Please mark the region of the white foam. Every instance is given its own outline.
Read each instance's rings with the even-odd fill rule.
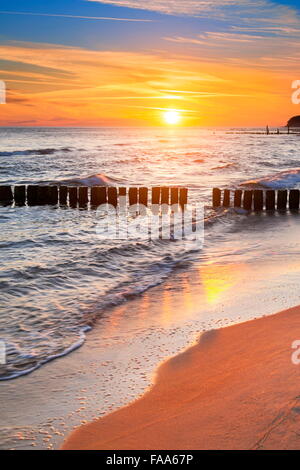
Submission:
[[[298,183],[300,183],[300,168],[295,168],[286,171],[282,171],[270,176],[259,179],[250,180],[242,184],[243,185],[259,187],[263,187],[273,189],[289,188],[293,187]]]
[[[100,173],[98,174],[92,175],[80,178],[73,178],[68,180],[64,180],[63,183],[71,183],[80,185],[91,186],[108,186],[115,185],[117,184],[119,180],[107,176],[104,174]]]

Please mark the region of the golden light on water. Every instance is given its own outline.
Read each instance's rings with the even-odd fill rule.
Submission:
[[[181,118],[180,113],[174,110],[169,110],[164,113],[164,119],[167,124],[172,125],[178,124]]]

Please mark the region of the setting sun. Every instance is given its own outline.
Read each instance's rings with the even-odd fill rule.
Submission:
[[[177,111],[171,110],[170,110],[164,113],[164,119],[166,123],[171,125],[176,124],[180,121],[180,115]]]

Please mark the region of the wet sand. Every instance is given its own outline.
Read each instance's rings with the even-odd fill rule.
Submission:
[[[69,436],[63,445],[63,449],[105,449],[109,450],[142,449],[300,449],[300,388],[299,381],[300,367],[292,363],[292,343],[300,337],[300,307],[296,307],[280,313],[228,327],[203,333],[196,345],[167,361],[158,370],[155,385],[140,399],[96,421],[80,427]]]

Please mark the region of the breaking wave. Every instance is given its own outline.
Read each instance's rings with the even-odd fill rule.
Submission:
[[[57,152],[69,152],[72,150],[68,147],[64,147],[58,149],[54,148],[50,148],[32,149],[22,150],[8,151],[4,151],[0,152],[0,156],[4,157],[13,156],[44,155],[51,155]]]
[[[124,180],[119,179],[115,178],[109,177],[102,173],[98,173],[100,174],[96,174],[80,178],[73,178],[65,180],[60,181],[60,184],[68,184],[90,186],[112,186],[120,184],[125,184]]]
[[[293,168],[295,169],[290,169],[286,171],[282,171],[272,175],[258,179],[249,180],[241,184],[241,186],[249,186],[255,188],[265,188],[274,189],[291,188],[295,186],[300,183],[300,168]]]

